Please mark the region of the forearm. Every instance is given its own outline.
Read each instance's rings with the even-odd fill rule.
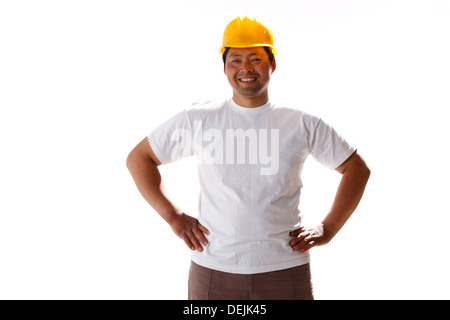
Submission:
[[[328,241],[332,239],[339,231],[350,217],[357,207],[362,197],[368,180],[370,175],[370,171],[362,159],[358,155],[354,165],[348,167],[343,173],[334,201],[330,210],[322,222]]]
[[[194,218],[186,214],[171,201],[163,184],[158,167],[161,163],[154,153],[146,137],[133,150],[129,155],[127,159],[127,166],[133,178],[138,189],[144,198],[170,226],[176,235],[182,239],[191,250],[203,251],[202,244],[206,246],[209,243],[204,234],[209,234],[209,230],[200,223]]]
[[[336,169],[342,176],[334,201],[330,210],[321,224],[313,227],[304,227],[291,231],[290,234],[293,238],[289,243],[294,251],[306,252],[313,247],[323,245],[329,242],[339,231],[350,217],[355,210],[359,203],[370,175],[370,171],[362,158],[355,151],[343,164]]]
[[[167,191],[163,184],[159,170],[157,166],[152,159],[135,155],[132,152],[127,159],[127,166],[139,191],[144,198],[163,219],[170,224],[172,219],[183,212],[169,199]]]

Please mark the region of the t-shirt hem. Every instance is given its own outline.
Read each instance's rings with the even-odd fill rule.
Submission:
[[[161,152],[156,144],[155,140],[151,134],[147,136],[148,141],[155,155],[162,164],[168,163],[167,159],[163,156],[162,152]]]
[[[338,159],[331,167],[331,169],[335,169],[337,168],[349,158],[353,153],[356,149],[352,147],[350,147],[346,152],[341,155]]]
[[[212,264],[210,264],[204,261],[199,260],[194,256],[191,257],[191,260],[195,263],[201,266],[218,271],[222,272],[240,274],[255,274],[283,270],[291,268],[300,266],[306,264],[310,262],[310,256],[308,255],[300,259],[280,264],[275,265],[271,265],[242,267],[229,267],[219,266]]]

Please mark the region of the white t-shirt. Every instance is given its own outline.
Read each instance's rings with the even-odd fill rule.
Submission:
[[[224,101],[209,102],[180,112],[154,130],[148,137],[149,143],[161,163],[166,164],[187,156],[196,155],[198,160],[198,170],[201,189],[198,220],[210,231],[209,243],[202,252],[192,251],[192,260],[199,265],[224,272],[250,274],[286,269],[308,263],[309,253],[293,252],[289,244],[291,237],[288,232],[301,226],[302,218],[299,208],[300,195],[302,186],[301,174],[305,161],[309,154],[328,168],[335,169],[349,157],[355,150],[331,127],[318,118],[298,110],[279,107],[270,102],[258,108],[245,108],[238,105],[231,99]]]

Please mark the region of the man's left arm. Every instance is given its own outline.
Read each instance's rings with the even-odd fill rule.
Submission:
[[[315,246],[327,244],[336,235],[353,213],[360,202],[370,175],[370,170],[360,155],[356,151],[335,170],[343,175],[342,176],[334,201],[330,210],[322,222],[322,223],[314,227],[304,227],[291,231],[290,235],[294,237],[289,243],[294,251],[304,252]]]

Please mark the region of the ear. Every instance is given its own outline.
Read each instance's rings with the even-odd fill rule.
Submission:
[[[272,65],[272,74],[276,69],[276,61],[274,57]]]

